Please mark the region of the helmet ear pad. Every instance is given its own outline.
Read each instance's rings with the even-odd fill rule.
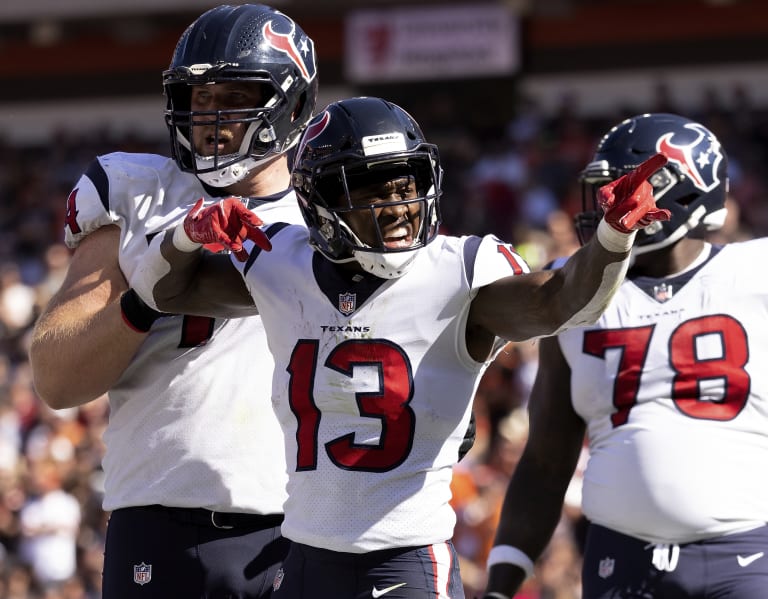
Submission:
[[[596,201],[596,190],[601,186],[625,174],[655,154],[662,152],[668,157],[668,164],[648,178],[653,188],[657,206],[670,210],[671,220],[654,223],[637,234],[634,252],[640,253],[666,247],[703,226],[711,229],[721,223],[728,189],[727,156],[716,136],[703,125],[681,116],[667,113],[646,113],[626,119],[606,133],[600,141],[593,159],[580,175],[583,209],[576,217],[576,225],[582,240],[587,239],[600,216]]]
[[[222,5],[207,11],[188,27],[177,44],[170,66],[163,74],[163,83],[167,102],[165,119],[169,134],[172,155],[182,170],[194,173],[207,184],[224,187],[243,178],[257,165],[292,148],[314,112],[317,98],[317,69],[313,42],[294,21],[282,13],[265,5],[246,4],[239,6]],[[196,112],[191,111],[191,88],[196,85],[218,84],[232,81],[249,82],[264,87],[258,105],[227,115],[220,111]],[[238,151],[229,154],[197,155],[192,144],[192,128],[203,120],[219,128],[226,122],[232,123],[233,114],[239,122],[248,124],[246,135]]]

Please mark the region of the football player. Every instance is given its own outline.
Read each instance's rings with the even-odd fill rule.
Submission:
[[[161,309],[199,314],[260,312],[276,362],[273,401],[284,432],[289,478],[283,533],[293,544],[275,586],[274,599],[351,599],[386,595],[386,599],[461,598],[463,594],[456,553],[450,541],[456,517],[449,503],[452,467],[470,418],[472,400],[481,375],[506,340],[523,340],[595,321],[622,278],[636,229],[668,215],[655,207],[645,178],[666,161],[657,155],[603,197],[608,211],[595,236],[562,270],[532,273],[513,247],[494,236],[449,237],[439,234],[442,171],[437,147],[427,142],[417,124],[402,108],[379,98],[365,97],[334,102],[310,122],[299,143],[292,179],[308,229],[279,222],[259,229],[260,219],[240,204],[226,200],[213,209],[194,206],[183,223],[154,240],[134,280],[143,298]],[[247,260],[202,253],[200,243],[222,242]]]
[[[163,80],[172,158],[146,154],[114,153],[97,157],[77,182],[67,201],[66,243],[75,250],[67,278],[38,321],[30,350],[34,379],[39,395],[54,409],[76,406],[109,392],[110,414],[106,440],[104,509],[112,511],[107,530],[103,587],[104,598],[266,597],[288,544],[280,535],[286,478],[281,433],[269,400],[272,363],[259,317],[233,320],[216,317],[164,316],[146,307],[125,283],[153,236],[185,216],[188,202],[201,198],[206,206],[231,195],[267,217],[287,222],[303,223],[290,180],[287,155],[314,111],[317,92],[316,58],[312,41],[291,18],[265,5],[247,4],[236,6],[221,5],[202,14],[181,36]],[[247,386],[240,383],[246,370],[258,382]]]
[[[616,179],[656,152],[664,152],[669,162],[650,178],[657,205],[670,211],[670,221],[653,223],[636,234],[632,266],[625,281],[596,325],[566,331],[540,342],[539,370],[530,400],[530,437],[506,495],[496,541],[488,561],[490,568],[486,599],[504,599],[513,596],[543,551],[560,517],[564,494],[577,462],[586,432],[590,457],[583,478],[583,511],[589,522],[582,573],[583,597],[590,599],[622,597],[756,599],[768,590],[768,487],[761,473],[768,462],[768,373],[762,359],[768,350],[763,321],[768,310],[768,281],[755,270],[768,251],[768,239],[719,246],[708,243],[706,233],[723,225],[728,184],[726,154],[714,134],[703,125],[678,115],[657,113],[634,116],[611,129],[600,142],[593,160],[580,176],[586,190]],[[582,233],[592,229],[599,211],[592,206],[592,193],[585,193],[587,204],[577,223]]]

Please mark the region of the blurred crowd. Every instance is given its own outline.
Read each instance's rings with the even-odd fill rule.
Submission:
[[[0,596],[9,599],[99,599],[106,515],[101,509],[103,433],[110,412],[106,396],[78,409],[51,411],[39,401],[32,386],[26,348],[34,319],[63,280],[71,252],[62,244],[66,199],[82,171],[95,156],[116,150],[167,153],[167,140],[115,138],[106,131],[75,134],[62,130],[43,147],[12,147],[0,140],[0,437]],[[513,119],[505,123],[468,121],[447,98],[431,98],[409,108],[421,123],[428,138],[439,144],[445,172],[443,214],[445,231],[455,234],[495,233],[514,244],[533,268],[540,268],[553,258],[570,254],[579,246],[571,220],[582,204],[578,173],[589,161],[602,131],[638,110],[617,107],[616,113],[587,118],[577,116],[576,98],[566,96],[556,114],[544,115],[533,102],[520,100]],[[468,599],[483,591],[486,557],[491,545],[504,491],[527,437],[526,402],[536,368],[536,345],[531,343],[509,344],[485,374],[475,400],[477,444],[455,470],[453,502],[459,517],[454,540],[460,556]],[[763,166],[768,158],[768,110],[752,106],[742,89],[702,90],[700,106],[685,111],[673,105],[660,86],[656,104],[644,110],[677,112],[706,124],[722,142],[730,160],[730,219],[716,240],[729,241],[768,234],[768,172]],[[583,523],[577,472],[567,495],[561,525],[521,595],[526,599],[577,599]],[[87,363],[71,376],[87,376]]]

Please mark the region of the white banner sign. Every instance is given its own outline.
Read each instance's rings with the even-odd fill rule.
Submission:
[[[376,83],[406,80],[425,80],[508,75],[515,73],[520,67],[518,22],[515,16],[503,5],[458,5],[438,7],[402,8],[383,10],[363,10],[350,13],[346,19],[345,66],[348,81],[352,83]]]

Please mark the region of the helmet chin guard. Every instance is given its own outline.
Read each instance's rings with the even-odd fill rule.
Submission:
[[[275,156],[271,156],[258,160],[251,158],[243,158],[238,154],[233,154],[220,157],[221,161],[229,165],[222,167],[215,171],[211,169],[210,164],[214,159],[211,157],[197,157],[197,175],[200,180],[207,185],[218,188],[226,188],[242,180],[254,169],[273,160]],[[235,156],[237,160],[232,160]]]
[[[251,158],[240,158],[235,162],[214,172],[206,166],[208,158],[204,157],[197,157],[197,164],[198,169],[197,174],[198,178],[205,184],[213,187],[222,188],[228,187],[242,180],[255,168],[260,165],[269,161],[271,157],[259,160],[255,160]]]
[[[408,252],[388,253],[367,252],[360,250],[354,251],[354,258],[364,270],[380,278],[391,279],[398,278],[402,276],[408,271],[416,257],[420,248]]]

